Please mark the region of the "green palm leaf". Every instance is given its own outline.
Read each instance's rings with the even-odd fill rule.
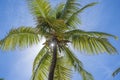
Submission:
[[[60,3],[60,4],[56,6],[55,12],[56,14],[56,18],[59,19],[61,15],[65,5],[64,3]]]
[[[67,25],[72,27],[75,28],[77,24],[81,24],[81,20],[80,22],[78,15],[79,14],[85,10],[85,9],[95,5],[96,4],[98,3],[94,2],[89,4],[88,4],[78,10],[79,11],[74,12],[66,22]]]
[[[72,43],[74,46],[76,48],[81,51],[84,51],[88,53],[93,53],[97,54],[98,53],[102,53],[106,52],[110,54],[112,53],[116,53],[117,52],[115,48],[111,45],[107,39],[103,38],[99,38],[84,36],[73,36],[72,39]]]
[[[65,38],[70,38],[75,35],[84,36],[94,37],[99,38],[107,38],[112,37],[116,39],[118,39],[117,36],[112,35],[107,33],[101,32],[88,31],[84,31],[79,29],[75,29],[70,31],[65,32],[65,36],[64,34]]]
[[[71,66],[69,64],[65,64],[69,61],[64,57],[59,57],[57,60],[57,65],[56,66],[55,73],[54,80],[71,80],[72,70],[71,71]]]
[[[21,48],[26,46],[30,46],[34,44],[39,42],[39,37],[37,31],[37,29],[28,27],[19,27],[21,28],[13,29],[12,29],[6,37],[2,40],[1,41],[1,48],[4,50],[15,49],[17,47],[21,47]]]
[[[49,19],[49,23],[48,24],[53,28],[54,32],[56,31],[60,33],[62,31],[68,30],[67,29],[67,27],[65,23],[64,24],[64,20],[58,19]]]
[[[99,32],[88,32],[80,30],[71,30],[73,31],[69,31],[65,33],[66,38],[69,38],[72,43],[72,44],[74,47],[75,48],[81,51],[88,52],[86,53],[90,53],[94,54],[92,53],[96,54],[101,53],[105,53],[106,52],[110,54],[113,53],[117,53],[117,51],[109,42],[107,38],[110,37],[114,37],[116,40],[117,37],[113,35],[105,33]]]
[[[77,3],[77,0],[67,0],[66,4],[65,5],[63,12],[62,10],[61,18],[65,20],[69,19],[69,18],[72,14],[78,10],[78,8],[80,5],[81,4]]]
[[[50,53],[48,52],[48,48],[44,46],[38,54],[35,59],[33,65],[33,71],[32,80],[43,80],[47,79],[48,75],[49,68],[51,59]]]
[[[36,67],[39,63],[42,58],[46,53],[48,50],[48,49],[45,45],[40,51],[34,60],[33,65],[33,73],[34,71],[36,68]]]
[[[41,17],[46,18],[49,14],[51,10],[51,7],[49,2],[47,1],[49,0],[28,0],[28,4],[33,15],[38,18],[39,17]]]
[[[114,78],[119,72],[120,74],[120,68],[119,68],[115,70],[112,75]]]
[[[75,70],[79,72],[81,75],[83,79],[84,80],[94,80],[93,76],[83,68],[82,62],[78,60],[74,54],[74,52],[73,54],[71,50],[68,50],[70,49],[64,46],[64,52],[65,52],[68,59],[71,64]]]
[[[51,60],[51,55],[49,54],[52,54],[48,52],[48,48],[44,46],[36,57],[34,61],[33,67],[33,71],[32,80],[43,80],[47,79],[49,70],[49,68]],[[66,59],[64,58],[58,57],[57,63],[56,67],[55,72],[54,80],[62,80],[60,79],[66,80],[70,80],[71,76],[70,78],[71,74],[71,70],[69,65],[68,64],[64,64],[66,63]]]
[[[39,27],[39,29],[42,34],[42,35],[47,34],[55,33],[57,31],[56,35],[60,33],[60,34],[64,32],[64,31],[68,29],[68,28],[64,22],[64,21],[60,19],[48,18],[47,17],[47,22],[43,22],[42,25],[40,22],[37,27],[38,29]]]

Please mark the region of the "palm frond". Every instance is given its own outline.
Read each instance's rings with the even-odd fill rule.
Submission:
[[[39,37],[37,31],[39,31],[35,28],[25,27],[19,27],[21,28],[13,29],[11,30],[6,37],[2,40],[1,41],[1,47],[3,50],[7,50],[14,49],[17,47],[23,48],[23,47],[27,46],[27,47],[39,42]]]
[[[113,53],[117,53],[117,51],[110,43],[107,38],[109,37],[113,37],[116,38],[116,36],[110,34],[98,32],[87,32],[80,30],[74,30],[72,31],[66,32],[66,36],[72,41],[72,45],[75,46],[73,47],[81,51],[83,51],[89,53],[93,53],[91,54],[95,53],[96,54],[101,53],[105,53],[106,52],[110,54]]]
[[[74,46],[74,47],[81,51],[84,51],[88,53],[92,53],[96,54],[101,53],[105,53],[106,52],[110,54],[113,53],[117,53],[116,49],[111,45],[107,39],[103,38],[97,38],[85,36],[75,36],[72,38],[72,42]]]
[[[50,18],[50,20],[49,18],[47,22],[44,23],[46,24],[40,25],[39,25],[36,27],[40,29],[40,32],[43,32],[43,34],[47,33],[51,33],[56,32],[56,34],[66,32],[64,31],[68,29],[68,28],[64,22],[63,20],[59,19],[54,19]]]
[[[94,80],[93,76],[91,75],[93,74],[91,74],[84,69],[80,70],[79,70],[82,76],[82,79],[85,80]]]
[[[71,80],[72,71],[70,65],[69,64],[65,64],[69,61],[64,57],[59,57],[57,60],[57,65],[56,66],[55,73],[54,80]]]
[[[44,80],[48,78],[49,67],[50,65],[51,60],[51,56],[50,53],[46,52],[48,51],[48,48],[44,46],[36,57],[34,61],[33,67],[33,71],[32,80]],[[68,65],[67,63],[66,65],[66,59],[64,58],[58,57],[57,61],[57,65],[56,66],[54,80],[62,80],[60,79],[66,80],[70,80],[71,76],[71,70],[69,66]]]
[[[120,74],[120,68],[119,68],[115,70],[112,75],[114,78],[119,72]]]
[[[62,11],[64,8],[65,4],[64,3],[60,3],[60,4],[56,6],[55,11],[56,9],[55,14],[56,12],[56,18],[59,19],[62,13]]]
[[[39,19],[38,23],[37,28],[39,28],[39,30],[43,33],[41,34],[48,33],[57,32],[58,33],[62,33],[66,30],[68,29],[68,28],[65,23],[64,20],[60,19],[51,18],[47,18],[46,20],[42,18],[39,18]]]
[[[0,48],[1,48],[3,40],[0,40]]]
[[[86,9],[90,7],[95,5],[96,4],[98,3],[94,2],[89,4],[88,4],[78,10],[79,11],[74,12],[66,22],[67,25],[72,27],[75,28],[77,24],[81,24],[81,22],[78,16],[78,14],[79,14],[85,10]]]
[[[28,0],[28,4],[33,15],[38,18],[39,17],[41,17],[46,18],[49,14],[51,10],[51,7],[49,2],[47,1],[49,0]]]
[[[82,62],[78,60],[74,54],[74,52],[73,54],[71,50],[68,50],[70,49],[64,46],[64,50],[69,61],[72,65],[75,70],[79,72],[77,73],[80,73],[83,79],[84,80],[94,80],[92,75],[83,68]]]
[[[46,46],[44,46],[37,55],[35,59],[34,58],[33,67],[33,73],[34,71],[36,68],[36,67],[39,63],[42,58],[46,53],[48,50]]]
[[[62,10],[61,18],[65,20],[69,19],[69,18],[73,13],[77,11],[79,6],[81,5],[75,1],[78,1],[76,0],[67,0],[66,4],[65,5],[63,12]]]
[[[64,51],[66,54],[66,55],[70,62],[74,67],[76,69],[78,66],[83,67],[83,66],[82,62],[78,60],[74,54],[73,55],[72,51],[67,48],[68,47],[63,46]]]
[[[51,58],[50,53],[49,55],[48,49],[44,46],[36,57],[33,64],[33,69],[32,80],[44,80],[48,78],[49,66],[50,66]]]
[[[49,20],[50,23],[49,23],[55,31],[62,33],[60,32],[64,31],[68,29],[65,23],[64,24],[64,20],[58,19],[56,20]]]
[[[49,34],[49,30],[50,30],[48,27],[44,26],[37,25],[36,29],[37,28],[40,30],[38,32],[41,36],[42,37],[50,36],[52,34]]]
[[[93,37],[100,38],[107,38],[112,37],[116,39],[118,39],[118,37],[111,34],[106,33],[102,32],[98,32],[90,31],[84,31],[79,29],[75,29],[70,31],[65,32],[65,37],[67,38],[71,38],[73,34],[74,37],[74,35],[85,36]]]

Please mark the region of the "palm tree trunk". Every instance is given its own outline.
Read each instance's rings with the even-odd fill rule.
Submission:
[[[48,80],[53,80],[54,78],[54,74],[56,65],[57,59],[57,44],[55,42],[55,45],[53,47],[53,51],[52,60],[50,68],[49,77],[48,75]]]

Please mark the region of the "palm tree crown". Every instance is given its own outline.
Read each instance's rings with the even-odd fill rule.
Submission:
[[[48,0],[27,0],[30,10],[36,21],[36,26],[34,27],[27,27],[23,26],[16,29],[12,29],[6,37],[0,41],[0,46],[3,50],[7,50],[14,49],[19,47],[22,48],[26,46],[32,46],[33,44],[37,44],[43,37],[47,40],[43,43],[45,45],[44,46],[40,51],[36,57],[33,64],[33,71],[32,80],[45,80],[49,77],[48,75],[51,68],[48,67],[51,65],[51,60],[57,62],[53,62],[55,67],[53,69],[55,68],[54,75],[54,80],[71,80],[72,70],[75,70],[79,72],[84,80],[93,80],[93,78],[91,74],[84,69],[82,63],[75,55],[70,49],[67,44],[70,43],[73,47],[74,48],[87,53],[91,54],[95,54],[104,53],[106,52],[110,54],[115,53],[117,52],[115,48],[112,46],[108,40],[109,37],[112,37],[116,39],[116,36],[109,34],[101,32],[87,31],[82,30],[77,27],[77,25],[81,23],[81,22],[78,16],[83,10],[96,4],[96,2],[91,3],[84,6],[81,6],[77,0],[67,0],[66,3],[62,3],[57,6],[58,7],[52,8]],[[56,60],[52,58],[54,57],[52,56],[56,56]],[[53,54],[55,51],[56,55]],[[54,45],[52,44],[50,43],[54,43]],[[56,45],[55,47],[53,46]]]

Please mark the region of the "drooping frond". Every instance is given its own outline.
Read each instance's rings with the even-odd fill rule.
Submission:
[[[48,77],[49,68],[51,61],[51,56],[53,56],[49,54],[52,54],[47,52],[48,50],[48,48],[44,46],[36,57],[34,61],[33,67],[33,71],[32,80],[46,80]],[[58,57],[57,61],[57,65],[56,66],[54,80],[70,80],[71,76],[71,72],[72,74],[71,69],[69,65],[70,64],[66,64],[67,61],[66,58]]]
[[[71,71],[71,67],[67,62],[69,61],[64,57],[59,57],[57,60],[57,65],[56,66],[55,73],[54,80],[71,80],[72,70]],[[67,63],[67,64],[66,65],[66,63]]]
[[[116,39],[118,38],[118,37],[111,34],[106,33],[102,32],[98,32],[90,31],[84,31],[79,29],[75,29],[67,32],[65,32],[65,36],[66,38],[70,38],[75,35],[84,36],[94,37],[99,38],[107,38],[112,37]]]
[[[70,38],[69,39],[72,41],[72,45],[75,46],[73,47],[81,51],[83,51],[89,53],[93,53],[97,54],[98,53],[102,53],[106,52],[110,54],[113,53],[117,53],[116,49],[111,45],[107,38],[109,37],[113,37],[116,38],[116,37],[110,34],[98,32],[87,32],[80,30],[74,30],[72,31],[66,32],[66,36]]]
[[[71,53],[73,52],[68,48],[64,46],[64,52],[65,52],[68,59],[71,64],[76,71],[78,71],[78,73],[80,73],[83,79],[84,80],[94,80],[92,75],[83,68],[82,62],[78,60],[74,54],[75,53]]]
[[[48,77],[49,68],[51,60],[51,58],[50,53],[49,53],[47,48],[44,46],[38,54],[35,59],[33,65],[33,69],[32,80],[46,80]]]
[[[94,80],[93,76],[91,75],[93,74],[91,74],[84,69],[80,70],[79,70],[82,76],[82,79],[85,80]]]
[[[67,25],[72,27],[75,28],[77,24],[81,24],[81,22],[78,16],[78,14],[79,14],[85,10],[85,9],[95,5],[96,4],[98,3],[94,2],[89,4],[88,4],[78,10],[79,11],[74,12],[66,22]]]
[[[39,63],[42,58],[46,53],[48,50],[46,46],[44,46],[37,55],[35,59],[34,58],[33,67],[33,73],[34,71],[36,68],[36,67]]]
[[[112,75],[114,78],[119,72],[120,74],[120,68],[119,68],[115,70]]]
[[[63,48],[65,53],[66,53],[66,56],[70,62],[74,67],[76,69],[79,67],[77,66],[82,67],[83,67],[83,66],[82,62],[78,60],[74,54],[73,55],[72,51],[68,50],[70,49],[64,46]]]
[[[69,19],[72,14],[77,11],[79,6],[81,5],[75,1],[78,1],[76,0],[67,0],[66,4],[65,5],[63,12],[62,10],[61,18],[65,20]]]
[[[36,28],[24,27],[19,27],[21,28],[13,29],[11,30],[6,37],[2,40],[1,41],[1,48],[4,50],[15,49],[16,47],[20,47],[21,48],[26,46],[30,46],[39,42],[39,37],[37,31],[37,29]]]
[[[39,17],[41,17],[46,18],[49,14],[51,10],[51,7],[49,2],[47,1],[49,0],[28,0],[28,4],[30,8],[33,15],[38,18]]]

